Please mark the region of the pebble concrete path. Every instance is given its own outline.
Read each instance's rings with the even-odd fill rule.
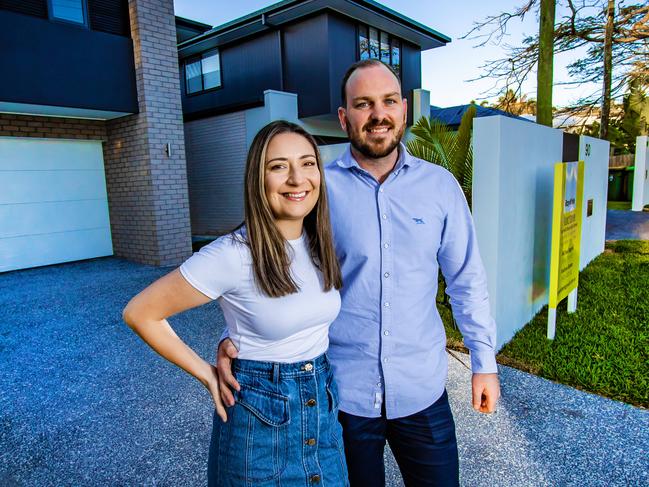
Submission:
[[[108,258],[0,274],[0,486],[204,486],[206,482],[206,460],[212,414],[211,399],[200,384],[150,351],[121,321],[121,311],[130,297],[169,269],[149,267],[113,258]],[[582,392],[506,367],[501,367],[502,397],[497,414],[482,416],[470,409],[470,372],[451,357],[448,389],[457,424],[463,486],[649,486],[649,411]],[[224,323],[216,303],[172,318],[171,323],[179,335],[204,358],[211,358]],[[388,486],[403,485],[391,455],[386,451]]]

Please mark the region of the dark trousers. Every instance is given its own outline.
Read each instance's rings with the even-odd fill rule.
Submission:
[[[437,401],[422,411],[406,417],[387,420],[384,411],[380,418],[367,418],[339,412],[339,420],[343,428],[343,436],[350,483],[352,487],[383,487],[385,483],[385,475],[383,455],[386,439],[399,466],[406,487],[439,486],[451,486],[455,487],[459,485],[459,465],[454,423],[446,391]]]

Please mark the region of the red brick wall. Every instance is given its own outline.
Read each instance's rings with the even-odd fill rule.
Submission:
[[[87,139],[107,141],[107,133],[106,122],[97,120],[92,120],[24,115],[4,114],[0,113],[0,136],[33,137],[46,138]]]

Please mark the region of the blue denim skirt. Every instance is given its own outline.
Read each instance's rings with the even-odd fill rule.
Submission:
[[[241,387],[240,391],[234,391],[236,405],[227,409],[228,420],[225,424],[215,414],[213,424],[208,467],[209,485],[213,487],[246,486],[279,487],[317,486],[343,487],[348,485],[341,426],[338,422],[338,395],[329,362],[324,354],[313,360],[288,364],[235,359],[233,363],[233,372]]]

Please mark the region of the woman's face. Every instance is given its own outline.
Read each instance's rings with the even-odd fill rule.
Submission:
[[[318,166],[314,149],[307,139],[300,134],[292,133],[282,133],[273,137],[267,146],[265,166],[265,190],[266,196],[277,223],[280,227],[284,223],[292,222],[301,224],[305,216],[309,214],[316,205],[319,195],[321,175]]]

